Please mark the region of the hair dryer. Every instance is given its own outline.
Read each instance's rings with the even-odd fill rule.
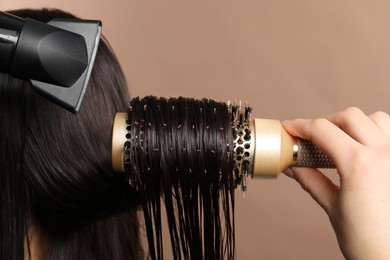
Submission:
[[[76,114],[79,111],[92,69],[101,33],[101,21],[66,19],[54,19],[47,24],[31,19],[23,19],[4,12],[0,12],[0,72],[7,73],[14,77],[27,80],[31,80],[32,84],[36,91],[53,102]]]

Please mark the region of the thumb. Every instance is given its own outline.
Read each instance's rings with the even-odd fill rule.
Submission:
[[[336,185],[318,169],[308,168],[299,168],[295,167],[293,168],[287,168],[284,172],[287,176],[291,177],[297,181],[305,191],[307,191],[312,197],[326,212],[329,216],[330,211],[336,200],[339,189],[340,188]]]

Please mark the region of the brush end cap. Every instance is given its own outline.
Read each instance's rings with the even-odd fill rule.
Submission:
[[[113,127],[112,138],[112,166],[114,171],[117,172],[124,172],[124,143],[127,141],[126,136],[127,132],[126,127],[126,113],[117,113],[115,116]]]

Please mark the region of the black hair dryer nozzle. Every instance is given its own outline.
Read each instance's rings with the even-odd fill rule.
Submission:
[[[88,82],[95,58],[101,33],[101,21],[68,19],[53,19],[48,24],[42,23],[32,19],[23,19],[4,12],[0,12],[0,72],[8,73],[14,77],[31,81],[36,91],[50,100],[55,103],[74,113],[79,111]]]

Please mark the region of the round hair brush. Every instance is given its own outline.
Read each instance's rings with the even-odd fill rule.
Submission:
[[[134,173],[140,170],[134,168],[142,160],[147,162],[142,167],[149,171],[152,157],[156,160],[163,160],[152,155],[160,150],[175,153],[176,160],[192,160],[190,153],[197,156],[199,152],[211,154],[221,153],[222,146],[226,148],[227,157],[215,156],[213,160],[220,160],[224,158],[232,164],[235,185],[241,185],[243,190],[246,190],[246,177],[275,177],[286,168],[290,166],[318,168],[334,168],[332,161],[319,150],[314,144],[309,141],[290,136],[284,129],[279,120],[265,119],[251,119],[251,108],[246,105],[217,102],[208,100],[200,100],[181,98],[172,98],[168,100],[163,98],[148,97],[141,99],[137,98],[132,100],[127,113],[117,113],[114,123],[112,141],[112,162],[114,171],[121,172],[129,171],[129,182],[132,186],[138,180]],[[205,145],[209,142],[218,142],[213,148],[206,148]],[[161,147],[161,139],[169,140],[163,144],[170,147]],[[154,136],[146,134],[153,128]],[[206,108],[204,104],[209,104],[212,102],[211,108]],[[223,142],[220,140],[222,135],[226,135]],[[204,154],[206,160],[212,158]],[[175,131],[166,131],[167,127]],[[147,140],[148,136],[155,140]],[[181,140],[180,136],[188,137]],[[230,127],[220,127],[226,124]],[[155,147],[149,147],[152,142]],[[174,135],[179,135],[177,140]],[[213,133],[210,127],[214,127]],[[168,162],[174,164],[180,162]]]
[[[275,177],[285,168],[291,165],[306,167],[333,167],[332,162],[311,143],[288,135],[278,120],[251,119],[251,108],[246,105],[225,103],[207,99],[200,100],[182,97],[166,99],[149,96],[141,99],[137,98],[131,100],[128,111],[116,115],[113,128],[112,157],[113,169],[118,172],[125,172],[124,176],[142,205],[151,259],[163,259],[161,217],[161,198],[164,203],[174,259],[235,259],[235,241],[234,200],[235,189],[240,185],[244,192],[247,188],[246,177]]]

